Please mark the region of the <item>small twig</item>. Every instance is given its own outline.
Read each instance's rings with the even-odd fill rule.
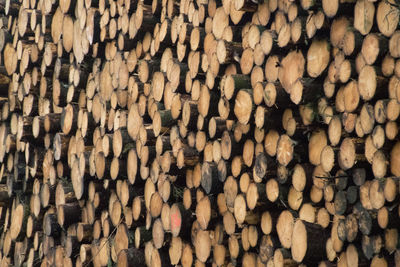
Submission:
[[[341,175],[337,176],[330,176],[326,177],[320,176],[314,176],[315,178],[322,179],[330,179],[345,178],[349,178],[349,176],[347,175]]]
[[[122,222],[124,218],[124,215],[120,220],[119,222],[107,238],[107,240],[99,249],[96,254],[92,256],[91,260],[84,265],[84,267],[87,267],[100,252],[101,250],[104,246],[105,245],[110,242],[111,237],[113,237],[113,235],[116,231],[118,227]]]
[[[279,197],[279,199],[283,206],[287,209],[289,209],[285,202],[280,198],[282,197]]]

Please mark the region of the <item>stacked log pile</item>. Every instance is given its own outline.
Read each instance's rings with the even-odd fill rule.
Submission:
[[[400,144],[399,137],[400,91],[400,2],[396,0],[302,0],[298,1],[284,0],[175,0],[0,0],[0,266],[274,266],[400,266]]]

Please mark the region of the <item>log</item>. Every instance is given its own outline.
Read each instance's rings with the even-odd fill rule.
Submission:
[[[227,265],[326,266],[394,266],[399,262],[398,213],[400,164],[398,135],[400,58],[398,22],[400,17],[398,2],[391,0],[374,3],[365,0],[351,1],[223,1],[145,1],[134,4],[129,1],[31,1],[0,0],[0,164],[0,221],[4,225],[0,241],[2,265],[109,266]]]

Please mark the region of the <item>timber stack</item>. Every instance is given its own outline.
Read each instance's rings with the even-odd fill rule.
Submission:
[[[399,127],[400,101],[400,2],[396,0],[221,0],[0,0],[0,266],[225,266],[400,266],[400,150]]]

